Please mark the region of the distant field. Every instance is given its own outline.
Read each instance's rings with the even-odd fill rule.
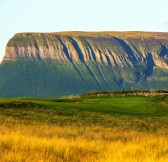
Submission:
[[[0,161],[5,162],[9,162],[14,161],[18,162],[23,161],[27,162],[30,161],[34,162],[38,161],[51,162],[98,162],[123,162],[164,162],[168,161],[168,96],[142,97],[133,96],[131,97],[118,97],[96,98],[88,99],[84,98],[68,99],[54,99],[24,98],[0,99]]]

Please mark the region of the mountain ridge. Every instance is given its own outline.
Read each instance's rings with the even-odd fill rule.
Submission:
[[[69,36],[74,33],[68,33],[70,34],[64,33],[60,33],[55,35],[55,33],[49,34],[35,33],[31,34],[31,33],[16,34],[7,44],[5,56],[3,60],[14,59],[18,56],[29,58],[25,56],[22,56],[24,53],[36,58],[57,59],[59,60],[61,56],[66,55],[66,59],[65,57],[61,59],[62,61],[66,61],[70,58],[69,53],[74,56],[73,60],[83,61],[79,59],[82,57],[84,58],[90,52],[85,52],[85,50],[88,50],[83,47],[90,46],[94,47],[89,49],[90,50],[97,49],[92,51],[96,55],[91,57],[93,62],[94,57],[99,56],[95,59],[101,62],[100,59],[103,59],[104,63],[109,61],[109,56],[108,52],[111,50],[110,47],[119,47],[124,46],[122,50],[124,53],[133,52],[131,48],[130,46],[134,45],[133,41],[136,41],[135,36],[130,35],[130,33],[120,33],[119,37],[110,36],[106,36],[102,37],[102,33],[95,33],[91,36],[90,33],[84,33],[85,37],[83,38],[81,33],[75,32],[78,36]],[[159,44],[159,40],[163,37],[164,39],[163,33],[157,33],[157,34],[151,33],[143,33],[142,38],[145,35],[151,35],[150,40],[153,39],[154,47],[158,48],[154,52],[159,52],[159,50],[164,52],[165,49],[167,53],[167,39],[162,40],[166,40],[165,44]],[[137,52],[141,52],[141,54],[145,55],[144,52],[152,52],[154,51],[141,51],[139,48]],[[127,35],[127,39],[120,39],[120,35]],[[146,42],[141,38],[139,36],[138,41],[142,43]],[[159,62],[158,65],[165,64],[165,67],[168,68],[168,66],[163,62]],[[112,50],[112,52],[117,54],[116,50]],[[72,48],[68,52],[68,47]],[[139,35],[140,33],[136,32],[135,34]],[[149,46],[152,44],[148,43],[146,44]],[[114,32],[113,35],[119,34]],[[158,60],[155,56],[156,63]],[[99,47],[103,42],[103,46]],[[158,40],[158,35],[161,37]],[[59,52],[55,53],[56,49]],[[100,51],[102,55],[98,54]],[[151,47],[147,47],[147,50]],[[105,51],[101,51],[102,48]],[[123,51],[128,49],[129,51]],[[79,52],[80,56],[77,56]],[[108,58],[104,58],[107,56],[108,54]],[[110,45],[109,41],[112,42]],[[142,45],[141,47],[146,47]],[[137,49],[132,49],[137,51]],[[105,55],[102,54],[108,53]],[[130,40],[134,38],[134,40]],[[26,51],[22,50],[26,49]],[[58,55],[62,55],[59,57]],[[32,55],[35,54],[36,56]],[[48,37],[48,39],[45,38]],[[88,60],[88,58],[85,59]],[[165,54],[160,54],[163,55]]]
[[[6,77],[2,69],[6,69],[13,66],[21,73],[14,77],[22,78],[23,76],[28,79],[24,82],[28,82],[31,86],[31,81],[35,74],[32,74],[30,70],[34,70],[36,74],[40,73],[42,81],[45,77],[45,83],[43,83],[38,79],[41,84],[49,84],[51,78],[56,83],[53,83],[53,88],[47,89],[47,93],[43,96],[55,96],[70,94],[79,94],[91,90],[136,89],[168,89],[168,33],[142,32],[75,32],[66,32],[44,33],[19,33],[14,35],[9,41],[6,47],[6,52],[0,67],[0,76],[2,73],[8,82],[12,81],[15,82],[12,78]],[[1,87],[0,88],[7,87],[6,83],[0,80]],[[59,86],[67,87],[68,91],[64,94],[64,88],[59,88]],[[54,87],[57,92],[51,94],[49,91],[54,91]],[[68,78],[68,83],[63,82]],[[31,68],[35,67],[39,70],[31,69]],[[25,68],[22,72],[19,68]],[[25,76],[26,72],[30,77]],[[60,95],[57,90],[58,90],[62,93]],[[39,83],[33,79],[36,84]],[[14,71],[14,75],[18,72]],[[59,75],[59,79],[55,78]],[[23,81],[19,81],[22,85]],[[54,84],[58,84],[60,86],[54,85]],[[16,83],[14,86],[17,87]],[[23,92],[19,94],[24,94]],[[31,95],[35,92],[29,94]]]

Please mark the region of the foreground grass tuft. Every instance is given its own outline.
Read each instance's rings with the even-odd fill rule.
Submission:
[[[167,97],[137,97],[128,97],[81,99],[33,99],[29,98],[25,99],[1,99],[0,104],[0,158],[2,162],[9,162],[14,161],[19,162],[23,161],[27,162],[31,161],[34,162],[38,161],[51,162],[87,162],[85,161],[94,162],[118,162],[122,161],[129,162],[164,162],[168,161],[168,106]]]

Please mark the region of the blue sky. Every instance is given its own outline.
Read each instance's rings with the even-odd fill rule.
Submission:
[[[0,0],[0,61],[5,53],[5,47],[8,41],[15,33],[22,32],[45,32],[68,31],[153,31],[168,32],[168,0],[82,0],[18,0]]]

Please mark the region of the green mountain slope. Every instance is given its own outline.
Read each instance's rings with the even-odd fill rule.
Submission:
[[[55,97],[72,94],[77,94],[92,90],[112,90],[135,89],[149,90],[152,89],[168,89],[168,33],[156,33],[134,32],[102,32],[98,33],[76,32],[64,32],[60,33],[19,33],[9,40],[6,48],[6,52],[0,67],[0,97],[33,96],[37,96],[39,92],[40,97]],[[40,86],[40,90],[38,91],[38,86]]]

